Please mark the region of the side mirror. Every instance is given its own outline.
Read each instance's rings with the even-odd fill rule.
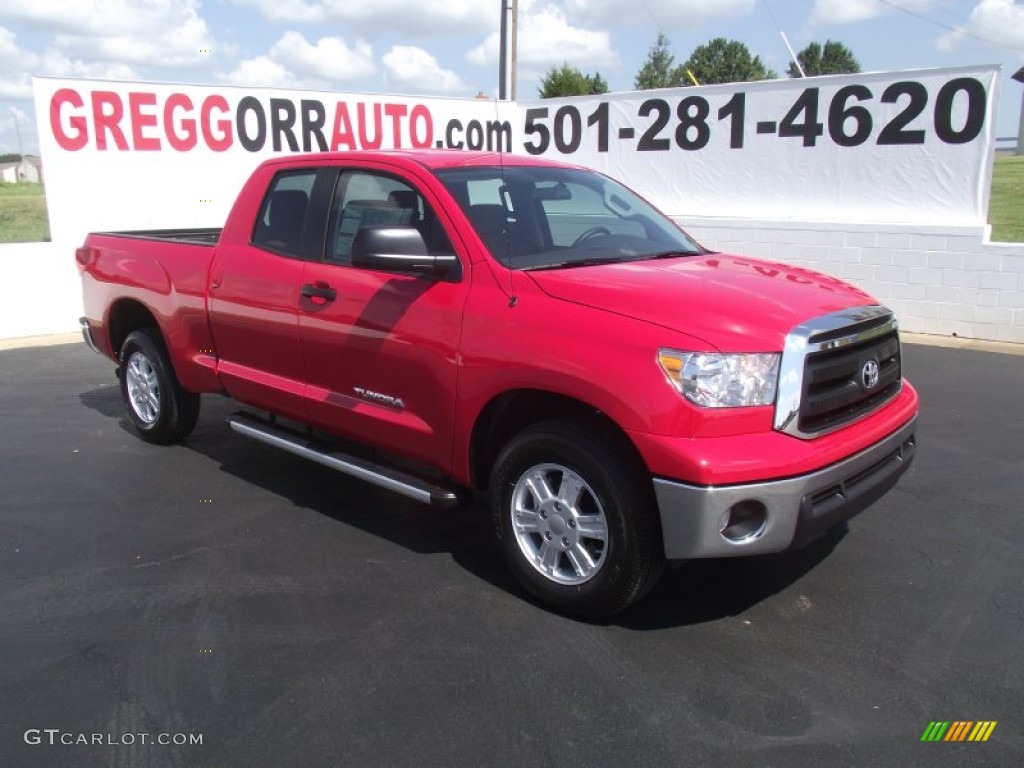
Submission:
[[[439,280],[458,281],[461,277],[460,262],[454,254],[430,255],[422,234],[413,226],[381,226],[371,225],[359,228],[354,237],[351,248],[351,265],[357,268],[429,276]]]

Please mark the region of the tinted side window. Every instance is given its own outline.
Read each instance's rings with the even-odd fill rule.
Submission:
[[[328,227],[326,261],[341,264],[349,264],[351,259],[351,245],[357,231],[365,226],[411,226],[420,231],[431,253],[454,253],[453,248],[434,212],[419,193],[405,182],[390,176],[364,171],[350,171],[340,175],[332,204]]]
[[[305,218],[316,175],[315,169],[302,171],[282,172],[275,177],[261,209],[252,238],[253,245],[273,252],[291,256],[298,256]]]

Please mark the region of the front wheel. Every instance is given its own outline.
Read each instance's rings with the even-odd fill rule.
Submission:
[[[171,365],[163,341],[156,330],[144,327],[129,334],[121,347],[119,376],[121,392],[129,418],[140,437],[148,442],[166,444],[178,442],[193,430],[198,420],[201,396],[182,390]]]
[[[506,563],[525,588],[541,601],[564,613],[591,618],[609,617],[643,596],[661,574],[664,560],[651,482],[636,456],[616,437],[593,425],[554,420],[532,426],[515,437],[499,455],[493,476],[491,500],[496,535]]]

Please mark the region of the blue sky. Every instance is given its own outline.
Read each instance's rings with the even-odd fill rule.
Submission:
[[[25,152],[38,151],[30,78],[37,75],[323,89],[344,92],[381,92],[452,96],[497,95],[497,33],[503,0],[102,0],[4,0],[0,16],[0,152],[17,151],[16,122]],[[1011,0],[519,0],[519,98],[534,98],[543,72],[565,60],[587,72],[599,71],[613,90],[629,90],[660,29],[668,35],[678,63],[685,60],[694,47],[718,36],[739,39],[783,76],[789,57],[768,8],[798,50],[811,41],[839,40],[852,49],[866,72],[982,63],[1004,65],[997,135],[1016,135],[1023,86],[1008,79],[1024,62],[1024,4]]]

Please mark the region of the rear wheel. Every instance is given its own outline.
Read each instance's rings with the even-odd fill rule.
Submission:
[[[155,329],[143,328],[129,334],[121,348],[119,375],[122,395],[130,421],[141,438],[151,443],[166,444],[178,442],[193,430],[198,420],[200,405],[200,395],[184,391],[177,380],[162,340]]]
[[[651,482],[636,456],[616,437],[593,425],[583,425],[554,419],[530,427],[511,440],[498,457],[493,477],[491,500],[495,531],[506,563],[524,587],[545,604],[565,613],[594,619],[613,615],[644,595],[661,574],[664,560]]]

